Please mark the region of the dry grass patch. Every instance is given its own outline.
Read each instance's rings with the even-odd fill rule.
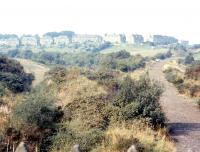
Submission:
[[[185,73],[185,66],[180,64],[175,60],[173,60],[167,63],[163,66],[163,71],[165,71],[171,68],[174,69],[175,69],[179,71],[183,74]]]
[[[163,130],[161,130],[157,132],[153,131],[148,127],[144,125],[139,122],[137,122],[132,125],[126,126],[128,125],[123,124],[113,125],[107,130],[105,139],[101,146],[97,149],[97,151],[102,152],[126,152],[129,147],[134,144],[137,148],[139,152],[175,152],[174,144],[164,135]]]
[[[78,98],[83,98],[88,97],[101,95],[105,95],[107,94],[103,87],[98,84],[97,82],[89,80],[89,79],[83,76],[77,76],[77,77],[70,80],[71,81],[66,82],[66,85],[60,90],[58,94],[58,98],[59,98],[62,104],[62,105],[66,105],[71,102]]]

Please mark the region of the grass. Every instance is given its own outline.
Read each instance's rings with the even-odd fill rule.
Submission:
[[[183,74],[185,73],[185,69],[186,69],[185,65],[181,64],[178,63],[177,60],[173,60],[168,62],[163,66],[163,71],[164,71],[171,68],[173,69],[177,69],[179,71]]]
[[[77,76],[76,78],[72,79],[66,83],[62,89],[59,92],[58,96],[61,101],[62,101],[62,105],[66,105],[71,102],[78,98],[80,98],[96,96],[103,94],[106,94],[106,91],[94,81],[92,81],[83,76]]]
[[[138,46],[127,44],[123,44],[119,45],[113,46],[102,51],[102,53],[106,53],[104,54],[109,53],[116,52],[121,50],[125,50],[129,52],[133,55],[138,54],[140,54],[145,57],[148,56],[153,56],[159,53],[162,53],[167,51],[167,49],[159,48],[160,49],[156,48],[153,48],[149,46]]]
[[[125,152],[130,146],[134,144],[138,150],[138,151],[147,152],[153,151],[160,152],[175,152],[174,144],[170,141],[168,137],[167,137],[163,134],[164,130],[161,130],[157,132],[152,131],[151,129],[140,122],[136,122],[131,125],[128,125],[124,123],[120,124],[117,124],[110,126],[106,132],[105,139],[102,144],[102,145],[98,147],[96,151],[101,152]]]

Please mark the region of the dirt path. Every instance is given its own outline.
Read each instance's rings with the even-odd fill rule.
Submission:
[[[154,64],[149,68],[149,74],[151,78],[157,80],[163,84],[165,88],[165,90],[161,98],[161,104],[166,115],[169,121],[170,122],[168,122],[172,129],[172,136],[175,140],[176,147],[178,152],[200,152],[200,111],[196,106],[192,100],[183,96],[182,96],[177,92],[176,88],[165,79],[164,74],[162,71],[162,69],[164,65],[167,61],[162,61]]]
[[[45,72],[46,72],[50,69],[48,68],[47,67],[43,65],[29,60],[23,59],[17,59],[24,67],[25,71],[28,73],[33,73],[35,77],[35,80],[33,82],[33,87],[40,83],[44,78]]]

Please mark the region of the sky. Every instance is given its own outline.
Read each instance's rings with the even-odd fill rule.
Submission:
[[[103,34],[107,33],[142,34],[145,36],[152,34],[171,35],[183,40],[188,40],[192,43],[200,43],[200,0],[0,0],[0,33],[5,34],[18,34],[19,36],[23,34],[37,34],[41,35],[47,32],[54,31],[62,31],[71,30],[76,33],[85,34]]]

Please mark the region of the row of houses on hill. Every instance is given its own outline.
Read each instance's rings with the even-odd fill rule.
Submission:
[[[177,43],[179,42],[176,38],[169,36],[155,35],[151,36],[145,41],[143,36],[138,34],[127,35],[121,34],[106,34],[103,36],[98,35],[78,34],[74,34],[74,35],[69,37],[68,35],[55,35],[57,36],[43,35],[44,36],[40,37],[37,35],[23,35],[23,36],[19,38],[15,35],[0,35],[0,47],[9,47],[13,48],[22,47],[50,47],[64,47],[71,43],[85,43],[89,41],[89,42],[100,43],[109,42],[113,44],[113,45],[117,45],[125,43],[131,44],[135,44],[139,45],[144,43],[147,42],[153,43],[155,45],[165,45]],[[185,41],[180,42],[186,44],[189,42]]]

